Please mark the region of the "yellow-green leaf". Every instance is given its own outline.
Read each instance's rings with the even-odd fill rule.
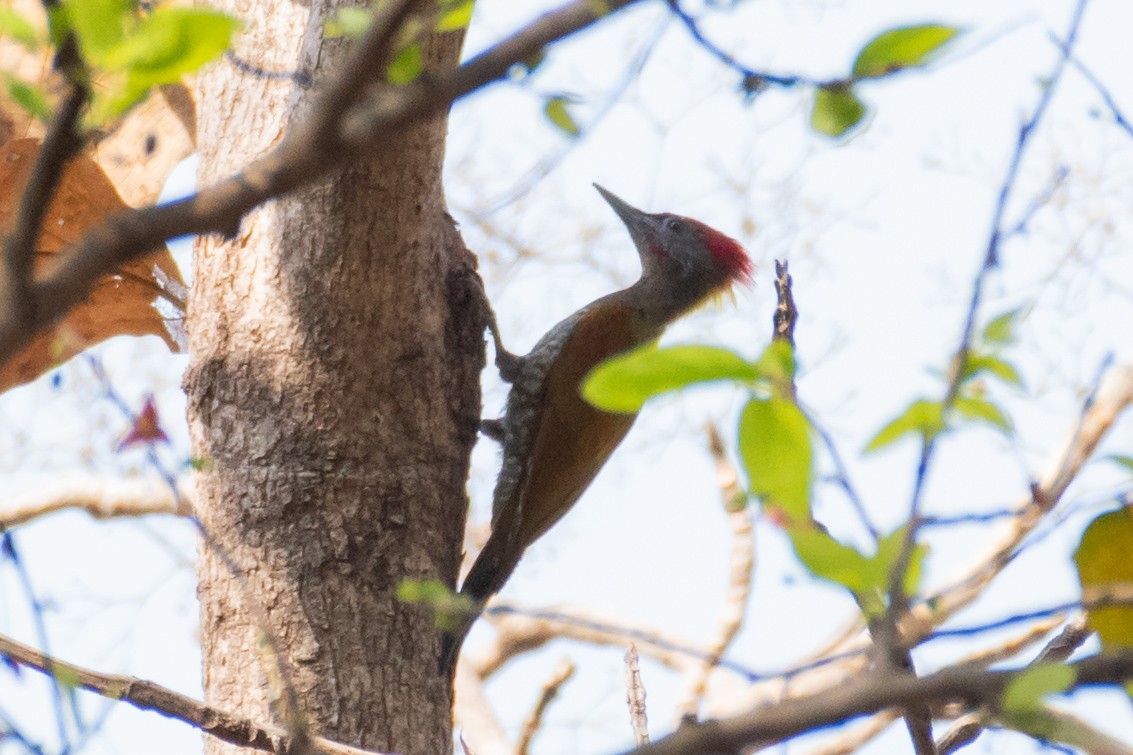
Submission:
[[[751,491],[767,504],[781,508],[793,521],[810,522],[810,497],[812,478],[812,447],[809,422],[796,404],[789,400],[774,396],[768,399],[752,398],[742,412],[739,434],[740,454],[749,477]]]
[[[864,615],[869,619],[883,614],[887,605],[891,570],[903,547],[905,528],[900,528],[879,540],[876,553],[868,557],[854,548],[843,544],[808,521],[789,525],[788,533],[799,560],[814,576],[841,585],[853,593]],[[914,544],[904,582],[906,595],[915,595],[927,549],[922,545]]]
[[[596,367],[584,378],[581,387],[582,397],[593,405],[606,411],[631,414],[639,411],[646,400],[657,395],[699,383],[723,380],[753,381],[757,374],[755,368],[740,356],[726,349],[708,346],[678,346],[659,348],[654,344],[647,344],[607,360]]]
[[[130,0],[65,0],[62,7],[65,11],[67,25],[75,34],[82,54],[88,63],[98,66],[103,66],[104,56],[122,42],[125,36],[127,24],[133,21],[134,3]]]
[[[45,122],[49,120],[52,114],[52,108],[48,103],[42,89],[9,77],[8,82],[8,91],[11,99],[36,119]]]
[[[1076,680],[1076,670],[1069,666],[1056,663],[1046,663],[1028,668],[1011,679],[1000,698],[1000,705],[1004,710],[1012,712],[1036,711],[1041,709],[1042,698],[1048,695],[1063,692],[1070,688]]]
[[[974,353],[969,355],[966,364],[965,372],[961,379],[967,380],[982,373],[993,375],[1009,385],[1022,386],[1022,379],[1014,366],[1002,359],[991,354]]]
[[[921,399],[913,402],[902,414],[882,428],[867,445],[864,450],[870,452],[878,450],[892,443],[907,434],[919,434],[926,442],[945,429],[942,405],[938,402]]]
[[[179,81],[183,76],[194,72],[221,55],[230,45],[231,38],[240,25],[236,19],[215,11],[183,7],[159,7],[134,24],[112,44],[100,43],[97,54],[88,57],[100,70],[125,73],[118,84],[97,93],[92,109],[92,118],[98,123],[116,117],[140,100],[154,87]],[[74,0],[80,6],[83,0]]]
[[[852,75],[855,79],[871,78],[884,76],[906,68],[924,65],[947,43],[960,31],[955,27],[933,24],[925,24],[891,29],[876,36],[861,49],[853,64]]]
[[[815,93],[811,117],[811,126],[815,131],[835,138],[840,137],[859,124],[866,112],[866,107],[857,97],[852,87],[848,85],[831,85],[818,88]]]
[[[373,10],[369,7],[348,6],[338,9],[325,25],[325,32],[328,37],[359,37],[366,31],[373,19]]]
[[[456,0],[452,2],[442,4],[441,10],[434,29],[439,32],[455,31],[467,27],[471,20],[474,6],[473,0]]]
[[[983,343],[1000,346],[1012,343],[1017,339],[1015,331],[1018,319],[1022,311],[1021,309],[1015,309],[1004,313],[994,318],[985,326],[982,336]]]
[[[757,360],[755,366],[761,378],[768,381],[783,393],[785,388],[789,386],[794,379],[797,367],[795,359],[794,348],[790,342],[783,340],[772,340]]]
[[[1006,433],[1010,433],[1012,426],[1009,419],[997,405],[985,399],[971,396],[961,396],[956,398],[954,405],[955,410],[961,415],[969,419],[982,421]]]
[[[1098,633],[1103,649],[1107,651],[1133,647],[1133,557],[1133,513],[1127,506],[1100,515],[1086,528],[1074,556],[1082,589],[1082,599],[1086,604],[1108,601],[1128,603],[1124,605],[1099,606],[1087,609],[1087,622],[1089,627]]]
[[[857,595],[863,587],[863,577],[867,569],[868,559],[855,549],[842,543],[807,520],[789,525],[787,532],[799,560],[813,576],[845,587]]]
[[[906,526],[901,526],[888,535],[880,537],[875,555],[870,558],[869,576],[875,589],[887,592],[889,588],[890,573],[904,545]],[[918,592],[922,574],[924,561],[928,553],[928,546],[915,542],[902,585],[907,596],[915,596]]]
[[[405,603],[423,604],[434,611],[434,623],[438,628],[448,631],[455,630],[463,624],[468,617],[476,614],[476,608],[473,600],[467,596],[456,593],[439,580],[423,580],[405,579],[397,585],[397,599]]]
[[[567,108],[568,101],[565,97],[555,96],[547,99],[544,106],[545,115],[553,124],[566,134],[572,137],[578,137],[580,130]]]
[[[0,5],[0,36],[8,37],[31,49],[35,49],[39,43],[39,36],[33,24],[10,7]]]
[[[1133,472],[1133,456],[1123,455],[1111,455],[1105,458],[1121,466],[1128,472]]]
[[[394,58],[387,69],[387,80],[393,85],[405,85],[413,82],[420,76],[424,67],[424,54],[420,44],[415,43],[402,48]]]

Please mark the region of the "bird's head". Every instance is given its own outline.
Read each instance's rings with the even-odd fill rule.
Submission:
[[[611,206],[626,226],[639,254],[643,269],[642,280],[655,280],[682,289],[696,301],[730,290],[733,283],[751,284],[753,264],[741,245],[734,239],[696,220],[668,213],[649,214],[634,207],[595,183],[595,187]]]

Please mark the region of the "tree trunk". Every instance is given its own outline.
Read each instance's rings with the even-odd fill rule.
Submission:
[[[440,179],[447,119],[437,118],[389,142],[379,154],[354,160],[347,171],[249,215],[235,240],[198,239],[190,322],[191,363],[185,380],[194,448],[202,469],[197,478],[199,517],[205,529],[199,568],[204,681],[207,702],[262,720],[287,724],[288,689],[313,733],[376,750],[434,755],[451,749],[451,689],[437,674],[438,635],[427,611],[397,601],[396,586],[406,577],[455,581],[459,562],[468,464],[480,411],[479,376],[484,360],[483,321],[475,296],[475,264],[446,211]],[[214,67],[198,86],[202,186],[227,175],[277,141],[286,123],[305,110],[312,93],[291,83],[241,71],[227,61]],[[346,44],[320,33],[331,6],[324,0],[303,4],[264,0],[253,7],[229,0],[224,8],[247,22],[236,53],[268,70],[328,72],[342,61]],[[431,39],[427,56],[431,68],[454,66],[459,53],[460,34]],[[242,751],[210,741],[209,752]]]

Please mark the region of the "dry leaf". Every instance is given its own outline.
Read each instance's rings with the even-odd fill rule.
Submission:
[[[166,319],[153,305],[159,297],[169,302],[169,309],[183,313],[182,298],[185,285],[174,260],[166,248],[127,264],[96,282],[89,296],[61,322],[35,337],[29,345],[0,366],[0,391],[26,383],[86,348],[117,335],[159,335],[174,352],[180,349],[166,325]],[[36,243],[36,270],[38,274],[50,268],[58,253],[111,213],[127,208],[100,167],[85,153],[69,163],[59,188],[46,213],[42,232]],[[7,235],[16,215],[22,191],[30,176],[40,145],[39,139],[17,139],[0,147],[0,230]]]
[[[142,410],[135,418],[130,429],[119,443],[117,450],[121,452],[136,445],[153,445],[159,442],[169,444],[169,439],[161,427],[153,394],[146,396]]]
[[[93,158],[107,175],[119,194],[129,206],[138,207],[154,203],[173,168],[193,152],[195,136],[195,107],[191,92],[184,83],[165,85],[152,92],[146,100],[126,114],[121,121],[107,126],[93,153]],[[43,136],[44,127],[11,99],[7,78],[40,88],[51,102],[63,86],[59,74],[51,70],[52,53],[46,46],[32,51],[7,36],[0,35],[0,130],[0,146],[11,139]],[[29,21],[46,39],[47,25],[43,4],[37,0],[4,0],[5,5]]]

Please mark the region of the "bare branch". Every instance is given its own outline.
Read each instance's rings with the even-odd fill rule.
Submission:
[[[141,479],[119,479],[111,480],[99,477],[64,480],[39,486],[22,494],[11,497],[0,506],[0,529],[13,527],[56,512],[71,509],[84,511],[96,519],[135,517],[154,514],[192,516],[192,487],[187,480],[179,481],[176,495],[164,481]]]
[[[631,643],[625,652],[626,699],[629,710],[631,727],[634,735],[634,742],[639,745],[649,743],[649,739],[646,700],[646,691],[641,679],[638,653],[635,645]]]
[[[1072,429],[1030,494],[1012,507],[1019,515],[1012,521],[1010,530],[968,574],[934,596],[927,603],[913,607],[907,617],[908,629],[923,637],[936,626],[977,598],[988,584],[1009,564],[1022,541],[1060,500],[1068,487],[1117,419],[1133,402],[1133,363],[1111,368],[1103,377],[1095,393],[1088,402],[1083,415]],[[913,629],[918,624],[924,629]]]
[[[727,597],[717,620],[716,634],[708,648],[709,656],[693,670],[685,694],[677,706],[678,716],[683,719],[697,719],[700,705],[706,693],[709,679],[739,632],[744,622],[754,571],[754,530],[751,511],[745,504],[743,493],[738,484],[738,473],[727,457],[721,437],[715,427],[709,423],[707,429],[710,450],[715,462],[719,487],[732,535],[732,545],[729,558],[730,566]]]
[[[764,747],[819,727],[833,725],[859,716],[910,705],[935,706],[956,702],[976,707],[996,704],[1007,684],[1021,671],[990,671],[969,667],[955,667],[924,677],[888,672],[868,672],[819,694],[755,709],[736,717],[686,725],[661,741],[632,750],[633,755],[665,755],[737,752],[749,747]],[[1092,657],[1071,665],[1076,673],[1075,687],[1102,684],[1118,684],[1133,676],[1133,651],[1117,655]]]
[[[524,723],[515,751],[516,755],[527,755],[533,738],[540,728],[545,711],[557,696],[561,688],[574,674],[575,666],[568,660],[562,659],[553,671],[550,677],[545,681],[539,697],[533,709]]]
[[[630,642],[635,643],[641,652],[678,671],[685,671],[713,655],[695,643],[670,634],[636,626],[628,622],[621,622],[587,608],[567,606],[538,610],[524,610],[497,599],[489,603],[484,615],[497,631],[495,642],[463,653],[470,658],[469,668],[482,679],[491,676],[515,655],[533,650],[554,639],[567,638],[598,645],[614,645],[623,647]],[[720,666],[747,675],[746,671],[722,661]]]
[[[1050,641],[1040,654],[1028,665],[1033,666],[1040,663],[1056,663],[1065,660],[1083,643],[1090,633],[1086,628],[1084,616],[1079,616],[1076,620],[1066,625],[1062,632]],[[944,755],[953,752],[975,740],[983,731],[990,716],[989,711],[981,710],[964,715],[954,723],[937,744],[937,750]],[[1029,633],[1008,643],[996,652],[985,652],[973,659],[987,665],[1013,655],[1035,639],[1052,629],[1053,619],[1032,628]]]
[[[282,728],[262,725],[234,714],[203,703],[151,682],[124,675],[104,674],[58,660],[0,634],[0,656],[16,664],[66,680],[69,684],[111,699],[124,701],[139,709],[157,712],[164,716],[187,723],[220,740],[240,746],[271,752],[287,752],[291,743],[287,734]],[[330,755],[381,755],[374,752],[312,736],[307,740],[314,752]]]
[[[1071,53],[1088,0],[1078,0],[1071,18],[1066,43],[1030,117],[1021,127],[994,209],[986,251],[973,283],[970,301],[957,350],[953,359],[942,405],[943,411],[947,412],[958,398],[969,360],[977,315],[987,275],[999,265],[1001,242],[1009,231],[1003,226],[1008,202],[1015,185],[1023,158],[1032,136],[1046,112]],[[884,633],[876,639],[883,646],[895,648],[898,643],[897,618],[908,609],[908,598],[904,590],[905,578],[912,558],[921,517],[921,504],[937,435],[923,441],[907,517],[908,524],[901,550],[890,571],[889,587],[890,603],[883,625]]]

